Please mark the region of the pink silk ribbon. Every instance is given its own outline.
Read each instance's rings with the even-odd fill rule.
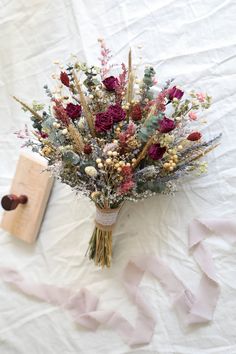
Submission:
[[[151,273],[161,284],[168,296],[172,304],[183,318],[186,324],[205,323],[212,320],[214,311],[216,306],[220,291],[211,254],[204,245],[203,241],[213,234],[218,235],[231,242],[236,242],[236,222],[231,219],[195,219],[189,226],[189,249],[200,268],[202,272],[202,276],[197,293],[195,295],[187,288],[162,259],[156,256],[146,255],[138,257],[128,262],[123,274],[123,282],[127,292],[133,302],[137,306],[138,314],[134,327],[121,315],[116,311],[112,311],[98,310],[99,299],[84,287],[78,292],[74,292],[68,289],[45,284],[33,284],[27,281],[15,270],[7,268],[0,268],[0,275],[4,281],[10,283],[25,294],[65,309],[70,313],[75,322],[90,330],[96,330],[100,324],[105,324],[116,331],[128,345],[133,346],[149,344],[153,335],[156,323],[156,317],[154,311],[141,292],[139,285],[145,272]]]

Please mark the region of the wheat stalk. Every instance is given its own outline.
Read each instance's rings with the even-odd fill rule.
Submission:
[[[37,120],[41,121],[43,120],[42,116],[41,116],[29,106],[25,103],[16,97],[14,95],[13,98],[15,100],[23,106],[21,107],[23,107],[33,115]]]
[[[127,87],[126,102],[130,104],[132,100],[133,95],[133,91],[134,75],[132,69],[132,54],[131,49],[130,49],[128,57],[128,83]]]
[[[74,80],[75,82],[75,86],[79,94],[80,98],[80,102],[82,106],[84,113],[86,119],[91,133],[92,137],[95,137],[96,134],[95,133],[94,123],[92,115],[89,109],[87,104],[86,99],[82,90],[78,79],[74,71],[73,73]]]
[[[83,139],[81,135],[77,129],[71,124],[69,124],[69,126],[67,128],[70,138],[72,139],[73,145],[75,152],[79,153],[83,152],[84,148],[84,144]]]
[[[133,168],[135,169],[139,164],[141,161],[142,160],[146,157],[148,149],[153,143],[156,135],[155,133],[154,135],[150,137],[148,141],[146,143],[142,150],[138,156],[136,160],[133,164]]]

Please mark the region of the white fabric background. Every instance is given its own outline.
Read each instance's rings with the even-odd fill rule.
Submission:
[[[54,69],[52,61],[56,59],[66,62],[71,52],[92,63],[97,61],[99,50],[96,39],[103,36],[114,55],[114,62],[118,63],[126,60],[128,50],[131,45],[134,53],[139,58],[138,45],[143,45],[143,64],[151,63],[155,66],[160,84],[172,77],[186,89],[192,88],[205,91],[213,96],[213,105],[207,114],[209,122],[203,129],[211,137],[222,130],[223,134],[222,145],[209,156],[209,174],[185,183],[175,197],[160,196],[135,204],[126,204],[121,212],[114,236],[114,252],[112,269],[100,271],[83,256],[93,227],[94,207],[88,200],[77,200],[69,188],[59,184],[55,185],[37,243],[33,246],[26,245],[0,231],[0,265],[13,267],[21,271],[27,279],[80,289],[83,285],[101,297],[100,309],[117,309],[133,322],[137,310],[129,301],[120,281],[123,268],[132,255],[154,252],[166,259],[180,277],[195,290],[200,276],[199,270],[187,252],[187,225],[192,218],[200,216],[218,216],[235,214],[236,190],[235,144],[236,124],[236,27],[235,22],[236,2],[228,0],[203,1],[199,0],[120,0],[57,0],[0,0],[0,195],[8,192],[14,172],[21,144],[12,133],[28,122],[27,116],[11,98],[13,94],[29,102],[35,99],[45,101],[43,85],[50,82],[50,74]],[[208,243],[213,252],[222,291],[213,322],[206,326],[201,326],[191,329],[185,328],[177,318],[159,284],[148,275],[142,283],[143,291],[157,314],[158,322],[151,345],[131,350],[117,334],[104,327],[93,333],[76,326],[67,313],[60,309],[24,296],[0,281],[0,354],[18,354],[131,353],[142,354],[146,353],[179,354],[236,353],[236,273],[235,246],[229,246],[215,238]]]

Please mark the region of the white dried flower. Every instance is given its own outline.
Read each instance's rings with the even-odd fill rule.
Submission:
[[[85,168],[85,172],[88,176],[92,177],[96,177],[97,175],[97,170],[92,166],[88,166]]]
[[[82,116],[82,118],[80,118],[79,123],[78,121],[78,125],[77,123],[79,129],[83,130],[85,126],[85,120]]]

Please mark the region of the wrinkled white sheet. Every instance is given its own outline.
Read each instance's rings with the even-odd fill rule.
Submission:
[[[192,258],[187,254],[187,225],[195,217],[206,217],[229,216],[236,213],[236,189],[235,144],[236,122],[235,114],[236,70],[236,27],[235,23],[236,1],[213,1],[190,0],[167,1],[69,0],[50,1],[46,0],[0,0],[0,195],[5,194],[9,189],[22,142],[17,140],[12,133],[28,121],[27,117],[9,97],[13,94],[29,102],[33,99],[45,101],[43,85],[50,82],[49,76],[54,69],[52,63],[54,59],[68,60],[70,53],[75,53],[92,63],[97,60],[99,50],[96,39],[103,36],[114,55],[113,61],[117,63],[126,60],[128,48],[132,45],[137,64],[141,60],[138,45],[143,45],[142,63],[155,65],[158,78],[161,83],[172,77],[186,89],[192,88],[205,90],[213,96],[213,106],[207,114],[209,122],[203,129],[211,137],[220,131],[224,134],[221,146],[208,157],[209,165],[209,174],[186,182],[174,197],[160,196],[135,204],[128,203],[122,208],[114,236],[114,250],[113,265],[110,270],[98,270],[84,256],[93,226],[94,206],[87,200],[78,200],[68,187],[56,184],[53,191],[38,241],[34,246],[26,245],[0,230],[0,265],[18,269],[29,280],[69,287],[76,290],[84,286],[101,297],[100,309],[117,309],[131,321],[136,318],[136,309],[129,300],[120,282],[122,271],[131,256],[147,253],[154,253],[160,256],[172,266],[178,276],[195,291],[201,274]],[[162,289],[153,278],[146,276],[142,284],[142,289],[156,314],[158,323],[151,344],[131,350],[117,334],[104,327],[98,329],[97,333],[89,332],[74,324],[66,312],[61,309],[26,297],[0,280],[0,354],[112,353],[116,354],[131,353],[189,354],[236,353],[236,269],[235,246],[229,245],[218,238],[214,238],[207,242],[213,253],[221,288],[221,293],[213,322],[205,326],[186,328],[178,319]]]

